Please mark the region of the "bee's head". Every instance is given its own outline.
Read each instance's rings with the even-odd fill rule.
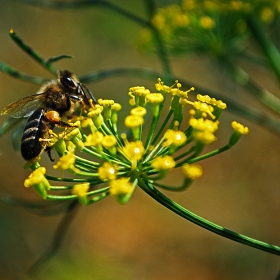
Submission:
[[[59,82],[64,88],[69,90],[76,91],[77,88],[79,83],[77,78],[76,78],[74,74],[67,70],[63,70],[65,71],[60,71],[59,76]]]

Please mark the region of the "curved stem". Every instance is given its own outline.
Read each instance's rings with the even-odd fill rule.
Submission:
[[[106,1],[100,0],[91,0],[67,1],[68,2],[56,0],[57,1],[51,1],[23,0],[20,2],[24,2],[35,6],[46,8],[55,9],[74,9],[87,7],[92,6],[99,6],[110,9],[135,22],[142,26],[146,26],[147,22],[143,19],[134,14],[131,13],[112,3]]]
[[[0,70],[5,73],[9,75],[27,82],[29,82],[40,85],[48,81],[50,80],[42,77],[31,76],[25,73],[19,71],[13,68],[7,64],[1,61],[0,62]]]
[[[240,243],[262,250],[273,254],[280,255],[280,247],[263,242],[241,234],[235,232],[216,224],[201,217],[193,213],[167,197],[162,193],[155,188],[152,184],[144,182],[143,179],[139,179],[138,184],[140,188],[157,201],[168,209],[193,223],[210,231],[219,235]]]
[[[10,32],[10,36],[17,45],[34,59],[47,70],[53,74],[53,75],[57,76],[58,72],[58,70],[49,62],[43,58],[40,54],[35,51],[28,45],[12,30]]]
[[[220,61],[221,63],[227,67],[227,69],[237,83],[244,87],[250,93],[268,108],[275,112],[280,113],[280,99],[267,90],[257,85],[244,70],[239,67],[225,57],[223,57]]]

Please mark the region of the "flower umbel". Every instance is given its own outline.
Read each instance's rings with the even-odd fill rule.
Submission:
[[[60,157],[53,168],[79,176],[78,178],[62,178],[45,175],[46,170],[37,163],[32,166],[35,170],[25,182],[25,186],[34,186],[44,198],[53,199],[60,199],[60,195],[47,194],[60,189],[70,190],[69,199],[78,198],[80,202],[86,205],[95,202],[109,195],[115,197],[119,203],[124,204],[129,200],[136,186],[141,182],[152,182],[156,186],[171,190],[183,190],[203,174],[200,166],[189,164],[214,155],[211,153],[200,155],[204,147],[216,140],[215,133],[218,129],[218,119],[222,110],[226,108],[226,104],[219,100],[214,99],[208,96],[198,95],[196,100],[190,100],[187,94],[195,88],[185,91],[181,90],[182,86],[177,80],[170,88],[159,79],[155,86],[155,92],[151,93],[151,91],[142,86],[131,87],[129,91],[132,107],[129,114],[124,119],[124,123],[128,130],[127,134],[119,134],[117,124],[118,116],[121,106],[113,100],[98,100],[99,104],[95,105],[81,116],[80,115],[75,123],[68,122],[73,128],[66,130],[55,137],[58,144],[53,145]],[[185,177],[181,187],[161,185],[158,181],[168,175],[170,171],[182,166]],[[232,147],[242,135],[247,133],[249,129],[233,121],[234,131],[226,148]],[[53,180],[73,182],[73,185],[62,187],[51,186],[46,178]],[[144,118],[150,109],[153,116],[153,120],[148,130]],[[184,127],[184,119],[189,115],[189,126]],[[163,109],[166,105],[170,113],[164,116]],[[105,187],[92,188],[105,183]],[[65,193],[62,198],[67,199]],[[160,118],[164,119],[160,122]]]

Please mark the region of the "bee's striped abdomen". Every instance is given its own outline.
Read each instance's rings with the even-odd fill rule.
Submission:
[[[45,109],[36,109],[29,118],[27,122],[22,136],[21,143],[21,154],[25,160],[29,160],[41,154],[41,152],[46,148],[46,142],[42,141],[39,141],[40,138],[44,139],[48,132],[48,130],[53,128],[54,126],[45,116]]]

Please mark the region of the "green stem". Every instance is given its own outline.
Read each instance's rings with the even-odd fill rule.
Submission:
[[[113,77],[121,76],[130,77],[140,77],[156,81],[158,78],[163,76],[163,74],[164,73],[148,68],[127,67],[129,68],[116,68],[112,69],[100,70],[85,74],[79,77],[80,82],[83,83],[87,84],[93,82],[99,81],[103,79],[107,79]]]
[[[263,24],[262,23],[254,13],[250,13],[248,17],[246,19],[248,25],[254,37],[259,45],[262,49],[270,64],[274,72],[278,79],[279,82],[280,80],[280,54],[277,48],[268,37],[266,30]]]
[[[262,250],[273,254],[280,255],[280,247],[263,242],[241,234],[235,232],[218,225],[199,216],[186,209],[177,203],[167,197],[155,188],[152,184],[144,182],[142,179],[139,179],[139,184],[138,182],[139,187],[158,202],[173,212],[195,224],[210,231],[219,235],[240,243]]]
[[[155,144],[158,139],[165,128],[168,122],[174,111],[171,109],[170,109],[168,114],[165,119],[158,132],[154,138],[152,144],[153,145]]]
[[[237,66],[224,56],[220,61],[222,64],[226,66],[229,72],[235,80],[238,83],[246,89],[256,98],[267,107],[273,111],[278,113],[279,115],[280,111],[280,99],[267,90],[257,85],[243,69]]]
[[[110,9],[119,14],[142,26],[144,26],[147,24],[145,20],[136,15],[131,13],[116,5],[112,3],[102,0],[88,0],[70,1],[66,2],[57,0],[58,1],[48,1],[28,0],[23,0],[21,1],[35,6],[36,6],[53,9],[74,9],[83,8],[91,6],[99,6]]]
[[[45,175],[46,179],[53,181],[70,182],[82,183],[85,182],[90,182],[94,181],[91,177],[91,179],[73,178],[58,177],[47,175]]]
[[[50,80],[42,77],[31,76],[19,71],[18,71],[5,63],[1,61],[0,62],[0,70],[5,73],[9,75],[22,80],[25,81],[40,85],[48,81]]]
[[[150,128],[148,135],[147,140],[145,144],[145,150],[148,150],[150,145],[152,141],[153,135],[154,135],[157,124],[160,117],[160,113],[159,115],[155,117],[153,116],[152,122]]]
[[[184,191],[191,185],[186,183],[186,180],[183,180],[185,181],[181,184],[183,185],[177,186],[168,186],[164,184],[161,184],[156,181],[153,182],[153,185],[162,189],[169,191],[178,192]]]
[[[56,76],[57,76],[58,72],[57,70],[52,64],[45,60],[43,58],[40,54],[35,51],[29,46],[12,30],[10,32],[10,36],[16,44],[34,59],[47,70]]]
[[[190,164],[196,162],[203,160],[210,157],[214,156],[223,152],[226,151],[232,147],[233,146],[227,145],[223,147],[212,151],[206,154],[199,156],[193,158],[193,155],[191,158],[187,159],[184,160],[176,164],[176,168],[181,166],[186,163]]]

